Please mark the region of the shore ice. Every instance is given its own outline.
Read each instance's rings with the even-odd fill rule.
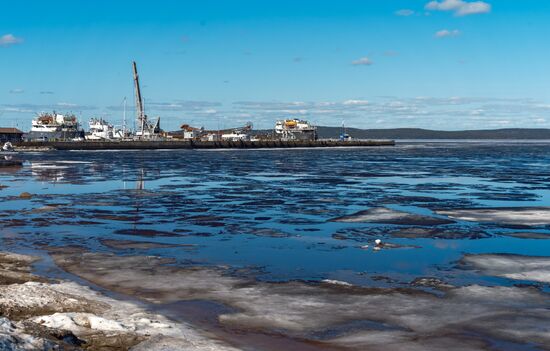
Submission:
[[[507,208],[504,207],[500,208],[476,208],[464,209],[442,210],[436,211],[437,214],[444,215],[454,219],[477,222],[483,222],[512,225],[537,226],[550,225],[550,207],[511,207]]]
[[[163,316],[148,311],[142,306],[133,302],[116,300],[75,282],[62,281],[53,283],[49,282],[30,282],[19,284],[0,285],[0,312],[19,322],[13,323],[5,318],[0,320],[0,350],[55,350],[55,343],[40,337],[31,336],[32,332],[26,333],[28,325],[37,325],[58,330],[67,330],[86,341],[95,339],[101,342],[110,337],[128,336],[127,340],[131,340],[130,347],[137,341],[146,341],[153,336],[157,341],[166,338],[173,344],[186,345],[184,350],[195,351],[234,351],[238,350],[217,339],[212,335],[196,329],[184,322],[174,322]],[[19,258],[22,266],[34,261],[30,256],[12,256],[3,253],[0,258],[6,255],[13,260]],[[167,350],[160,345],[148,344],[147,350]]]
[[[470,254],[464,256],[462,260],[463,264],[472,266],[480,270],[489,275],[498,276],[518,280],[528,280],[546,283],[550,283],[550,257],[539,257],[505,254]]]
[[[494,338],[520,343],[537,343],[541,345],[550,345],[550,331],[540,325],[550,325],[549,295],[535,289],[515,287],[487,287],[475,285],[463,287],[449,287],[442,297],[412,289],[378,288],[363,288],[338,284],[307,284],[302,282],[270,283],[255,282],[225,275],[222,269],[201,267],[182,268],[166,265],[170,260],[141,256],[121,257],[105,254],[86,253],[78,256],[55,254],[54,258],[58,264],[71,272],[102,286],[154,302],[161,303],[197,299],[213,301],[232,307],[236,311],[220,314],[219,321],[224,325],[242,330],[255,330],[284,332],[287,336],[305,338],[354,321],[368,320],[391,326],[385,335],[403,339],[412,349],[439,350],[452,342],[461,344],[467,334],[476,334],[470,337],[473,349],[483,349],[487,340]],[[329,344],[348,346],[354,344],[356,349],[383,349],[379,342],[380,330],[363,330],[360,337],[356,334],[355,341],[362,340],[359,344],[352,343],[353,334],[322,340]],[[535,320],[539,322],[539,327],[532,324]],[[504,324],[499,322],[504,319],[509,321]]]
[[[383,207],[375,207],[348,215],[331,219],[331,221],[336,222],[357,223],[366,222],[386,224],[409,225],[423,225],[427,226],[447,224],[453,223],[453,221],[447,219],[399,211]]]

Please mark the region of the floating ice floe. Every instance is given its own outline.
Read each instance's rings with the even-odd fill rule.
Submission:
[[[386,224],[407,225],[421,225],[428,226],[455,223],[453,221],[446,219],[394,210],[382,207],[377,207],[366,210],[357,212],[353,214],[332,219],[330,221],[337,222],[355,223],[362,222],[366,222]]]
[[[463,228],[459,227],[443,228],[434,228],[412,227],[407,228],[403,228],[390,232],[389,235],[394,237],[414,239],[417,238],[444,239],[481,239],[490,237],[489,234],[481,230],[473,228]]]
[[[219,320],[224,326],[246,330],[282,333],[291,337],[308,338],[319,333],[331,335],[331,339],[316,340],[333,345],[346,346],[356,350],[397,350],[405,348],[411,350],[459,350],[458,344],[472,350],[485,349],[496,340],[521,344],[550,345],[550,334],[542,325],[550,325],[549,295],[536,289],[517,287],[488,287],[475,285],[463,287],[447,287],[442,296],[407,288],[364,288],[331,283],[311,284],[296,281],[273,283],[257,282],[224,274],[223,268],[201,267],[178,268],[168,264],[173,261],[142,256],[120,257],[112,255],[87,253],[72,256],[60,254],[52,255],[58,265],[98,285],[157,303],[166,303],[184,300],[206,300],[223,304],[235,310],[219,315]],[[384,330],[355,330],[352,334],[332,333],[341,326],[357,321],[371,321],[386,326]]]
[[[321,282],[328,284],[333,284],[343,286],[353,286],[353,285],[349,283],[344,281],[328,279],[325,279]]]
[[[550,207],[511,207],[507,208],[504,207],[500,208],[474,208],[466,209],[438,210],[436,213],[447,216],[454,219],[477,222],[484,222],[510,225],[533,226],[537,226],[550,225]]]
[[[542,257],[526,256],[507,254],[471,254],[463,256],[462,264],[473,267],[480,270],[486,274],[518,280],[528,280],[546,283],[550,283],[550,257]]]
[[[66,169],[70,166],[58,165],[54,163],[46,163],[32,162],[31,164],[31,168],[34,169]]]
[[[499,233],[500,235],[512,237],[522,239],[540,239],[544,240],[545,239],[550,239],[550,233],[529,232],[502,232],[504,233]]]

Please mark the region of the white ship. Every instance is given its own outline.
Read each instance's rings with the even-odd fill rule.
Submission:
[[[84,133],[79,124],[75,115],[71,114],[63,115],[64,114],[59,114],[54,111],[53,113],[42,113],[32,121],[32,125],[30,133],[27,134],[26,138],[33,140],[66,140],[82,138]]]
[[[307,121],[298,119],[288,119],[277,121],[275,127],[275,135],[282,140],[316,140],[317,138],[316,127],[311,124]]]
[[[248,122],[244,127],[236,128],[235,129],[222,131],[221,138],[221,140],[228,141],[247,141],[251,140],[251,134],[253,127],[252,123]]]
[[[89,122],[89,133],[85,136],[86,140],[107,140],[120,139],[124,138],[124,132],[116,128],[105,120],[101,118],[92,118]]]
[[[249,132],[242,130],[237,129],[232,131],[221,135],[221,139],[227,141],[246,141],[250,140],[251,137]]]

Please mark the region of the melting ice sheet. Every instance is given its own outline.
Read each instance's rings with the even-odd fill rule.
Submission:
[[[112,287],[123,267],[129,281],[123,292],[159,303],[191,299],[213,300],[235,310],[231,313],[222,313],[218,322],[237,328],[258,328],[265,332],[281,331],[296,338],[309,338],[332,345],[382,347],[395,339],[395,349],[412,342],[419,349],[452,348],[455,340],[468,340],[468,348],[514,347],[539,348],[548,342],[547,318],[550,239],[550,144],[438,144],[418,146],[410,145],[387,148],[269,150],[89,152],[52,152],[21,154],[25,166],[15,171],[0,171],[0,238],[4,250],[50,252],[60,256],[70,251],[86,252],[90,261],[100,252],[109,263],[119,257],[157,257],[148,263],[150,270],[120,264],[105,266],[105,287]],[[143,295],[136,282],[156,282],[150,289],[170,290]],[[176,274],[181,283],[160,279],[158,275]],[[37,267],[43,274],[52,274],[51,267],[44,263]],[[97,281],[96,272],[73,272]],[[182,284],[198,285],[197,294],[191,294]],[[57,256],[58,263],[74,258]],[[497,324],[497,315],[506,323]]]
[[[123,257],[111,255],[86,253],[74,255],[57,253],[53,257],[61,267],[98,285],[160,304],[183,300],[206,299],[230,306],[234,310],[218,316],[221,324],[236,330],[259,330],[266,333],[283,333],[296,338],[309,338],[333,345],[351,346],[355,349],[391,350],[410,349],[437,350],[448,346],[454,349],[484,350],[489,348],[493,340],[503,340],[512,344],[550,345],[550,300],[547,294],[531,287],[509,287],[470,285],[463,287],[445,286],[443,295],[437,295],[409,288],[362,288],[336,281],[326,281],[315,284],[301,282],[273,283],[262,283],[228,275],[225,268],[175,268],[168,260],[142,256]],[[343,324],[353,326],[356,321],[363,321],[362,328],[340,329]]]

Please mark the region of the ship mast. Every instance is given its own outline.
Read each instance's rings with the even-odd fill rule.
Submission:
[[[139,77],[137,71],[137,66],[135,61],[133,61],[133,71],[135,91],[137,120],[140,126],[140,135],[143,136],[145,130],[147,117],[145,116],[143,106],[143,102],[140,89],[139,81]]]

